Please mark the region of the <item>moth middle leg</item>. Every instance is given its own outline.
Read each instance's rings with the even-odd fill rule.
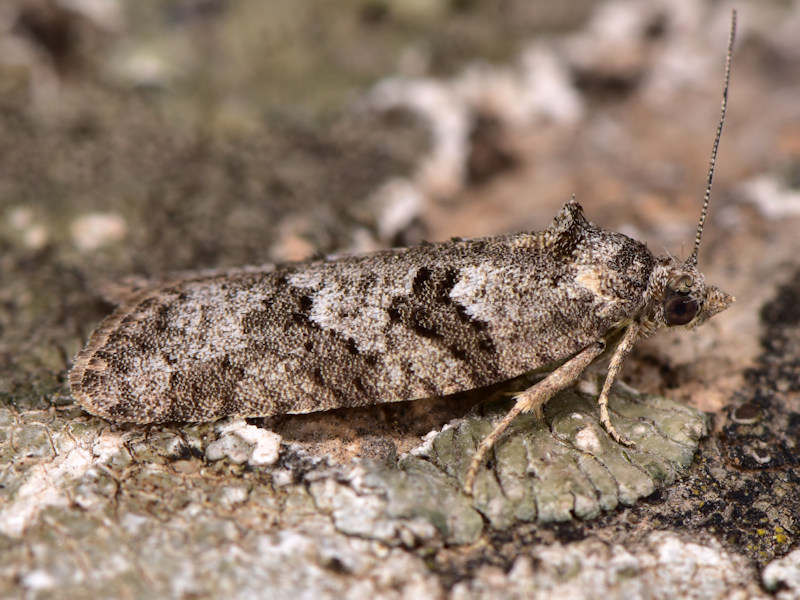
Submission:
[[[525,412],[533,412],[540,414],[545,403],[558,393],[573,384],[592,361],[605,351],[606,344],[601,340],[588,346],[537,383],[515,395],[516,403],[490,434],[482,440],[473,457],[466,475],[464,486],[467,494],[471,495],[476,475],[486,455],[500,437],[518,415]]]

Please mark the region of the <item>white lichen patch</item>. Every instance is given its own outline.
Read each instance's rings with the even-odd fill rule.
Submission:
[[[773,220],[778,220],[800,216],[800,190],[791,187],[774,175],[769,174],[758,176],[741,183],[741,190],[744,198],[755,206],[764,217]]]
[[[254,466],[269,466],[278,461],[280,451],[281,437],[274,432],[248,424],[242,419],[224,421],[216,427],[221,437],[207,445],[205,453],[207,460],[214,461],[226,458],[237,464],[247,463]]]
[[[25,481],[17,491],[14,500],[0,511],[0,532],[11,537],[18,537],[22,535],[29,524],[37,517],[41,510],[49,506],[65,506],[69,500],[63,489],[66,484],[81,477],[92,465],[94,461],[91,453],[87,448],[75,447],[47,464],[39,464],[28,471]]]
[[[575,444],[577,449],[583,452],[587,452],[595,455],[599,453],[601,449],[601,443],[598,432],[595,428],[589,427],[584,427],[577,432],[575,436]]]
[[[74,244],[81,251],[92,251],[120,241],[126,237],[128,230],[127,223],[121,215],[110,213],[90,213],[77,218],[71,223],[70,230]]]
[[[764,568],[762,575],[762,580],[765,587],[769,590],[774,593],[777,600],[791,600],[800,597],[800,550],[797,549],[781,558],[773,561]]]

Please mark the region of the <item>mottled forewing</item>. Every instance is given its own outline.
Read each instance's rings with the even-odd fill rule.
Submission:
[[[77,359],[70,378],[74,394],[87,410],[109,418],[132,421],[207,420],[226,415],[266,415],[300,413],[449,394],[501,381],[574,354],[624,322],[641,306],[635,299],[646,285],[653,258],[641,244],[592,226],[583,219],[579,205],[568,203],[546,232],[433,244],[337,260],[301,263],[270,271],[229,274],[190,279],[146,293],[116,311],[97,330]]]

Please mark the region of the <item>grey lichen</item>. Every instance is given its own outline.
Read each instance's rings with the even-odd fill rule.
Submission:
[[[520,417],[496,446],[490,467],[479,472],[473,498],[463,492],[463,479],[476,446],[504,412],[504,403],[495,404],[485,416],[471,416],[445,428],[416,452],[401,457],[398,469],[365,459],[333,476],[314,480],[309,487],[317,507],[331,515],[338,531],[410,548],[422,543],[470,544],[485,532],[484,518],[492,529],[504,530],[520,522],[550,523],[594,518],[621,505],[629,506],[686,474],[701,437],[707,433],[707,417],[701,412],[663,398],[640,394],[630,389],[617,389],[610,402],[619,428],[637,442],[636,449],[625,448],[610,439],[599,422],[594,396],[578,392],[566,392],[552,401],[542,422],[531,415]]]
[[[637,443],[635,448],[626,448],[611,440],[600,425],[594,397],[580,392],[565,392],[548,404],[545,423],[531,415],[519,417],[494,450],[494,459],[490,467],[479,472],[474,491],[474,505],[489,521],[493,528],[504,529],[519,521],[556,522],[575,518],[590,519],[621,504],[630,505],[661,487],[671,484],[687,470],[697,449],[699,439],[707,433],[707,417],[701,412],[664,398],[640,394],[631,389],[618,386],[610,401],[618,429]],[[467,417],[455,427],[445,429],[429,443],[423,455],[450,479],[453,488],[460,486],[477,443],[504,413],[503,406],[495,406],[486,417]],[[419,463],[417,458],[401,461],[403,469]]]

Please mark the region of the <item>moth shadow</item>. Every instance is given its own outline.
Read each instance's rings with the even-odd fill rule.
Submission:
[[[494,385],[440,397],[434,397],[355,408],[343,408],[307,414],[275,416],[249,420],[258,423],[280,435],[285,443],[293,444],[315,455],[327,454],[340,463],[358,457],[371,459],[389,464],[393,463],[398,455],[408,451],[421,444],[423,437],[433,430],[439,429],[454,419],[462,417],[474,410],[480,411],[530,384],[522,377]]]

